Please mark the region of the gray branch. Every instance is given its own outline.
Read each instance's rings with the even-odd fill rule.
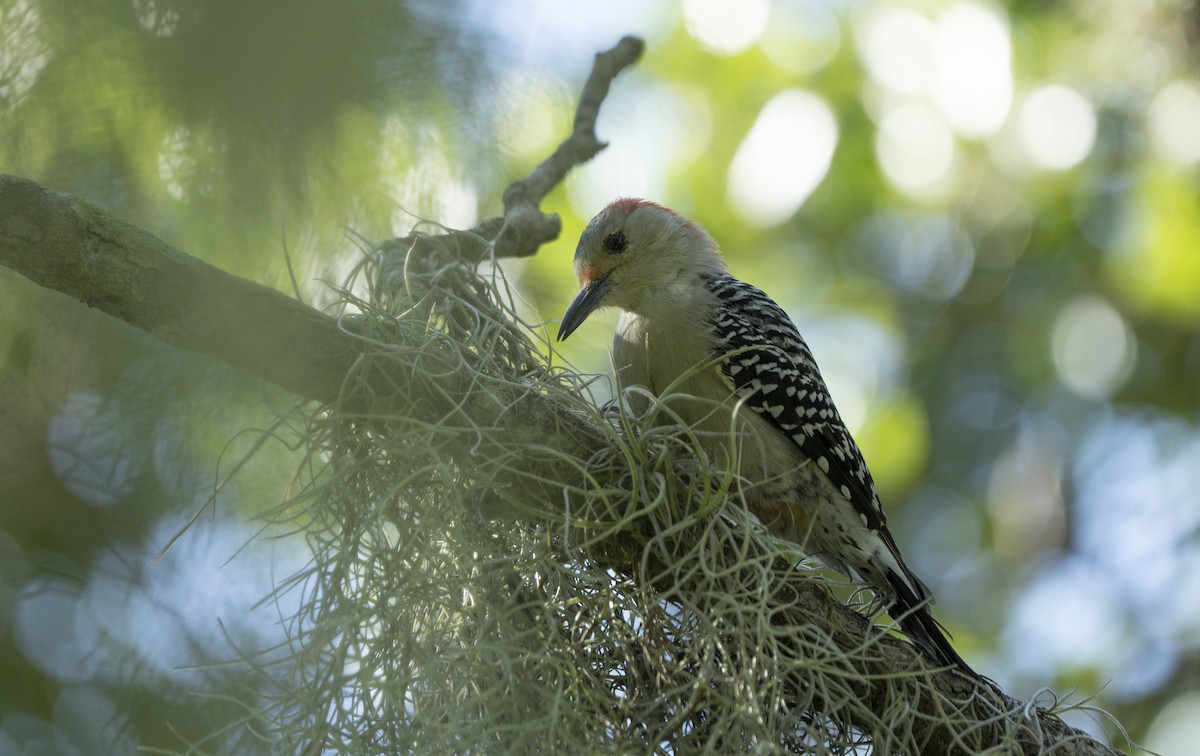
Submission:
[[[563,180],[572,168],[591,159],[607,145],[597,139],[595,128],[601,104],[608,94],[611,83],[617,74],[640,57],[644,44],[640,38],[626,36],[613,49],[598,54],[577,106],[572,134],[552,155],[536,167],[530,176],[509,186],[504,194],[506,228],[496,242],[496,257],[533,255],[542,244],[557,238],[561,230],[561,222],[557,215],[541,213],[540,206],[542,199]]]
[[[627,35],[612,49],[597,54],[593,67],[580,95],[571,135],[527,177],[510,185],[503,194],[504,216],[486,220],[467,231],[451,231],[428,239],[442,247],[455,250],[458,257],[467,262],[477,262],[488,256],[489,248],[496,258],[532,256],[544,244],[557,239],[561,231],[561,220],[557,214],[543,213],[539,206],[547,194],[562,182],[573,168],[586,162],[603,150],[606,144],[597,139],[595,129],[600,108],[616,76],[639,58],[644,48],[643,40]],[[397,241],[401,248],[408,246],[417,238],[411,236]]]

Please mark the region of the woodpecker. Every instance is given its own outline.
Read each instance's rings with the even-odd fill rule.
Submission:
[[[590,221],[578,243],[573,263],[581,289],[563,316],[557,339],[566,340],[596,309],[613,306],[622,310],[612,346],[617,383],[636,411],[645,408],[645,391],[663,401],[672,416],[691,426],[705,452],[719,464],[735,466],[746,484],[740,494],[746,505],[773,534],[795,542],[833,568],[869,584],[915,646],[935,662],[977,676],[953,648],[930,612],[931,592],[906,565],[889,530],[873,479],[858,447],[840,417],[807,344],[785,312],[761,290],[728,274],[716,243],[698,224],[654,202],[626,197],[613,202]]]

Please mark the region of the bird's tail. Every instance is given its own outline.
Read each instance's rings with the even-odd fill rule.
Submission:
[[[976,680],[981,677],[959,655],[952,646],[944,629],[933,617],[930,609],[931,597],[927,592],[922,596],[915,595],[912,585],[922,585],[917,581],[910,583],[893,570],[887,570],[886,574],[895,594],[894,602],[888,611],[895,618],[901,629],[928,658],[943,666],[953,666]]]

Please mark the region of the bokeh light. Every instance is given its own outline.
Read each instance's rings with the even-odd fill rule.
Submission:
[[[32,88],[49,61],[49,51],[40,33],[41,16],[37,3],[30,0],[16,0],[5,7],[0,7],[0,114],[7,108],[15,107],[21,98]]]
[[[159,37],[169,37],[176,33],[180,25],[181,15],[179,7],[167,0],[133,0],[133,5],[139,26]]]
[[[631,81],[624,89],[614,92],[601,115],[599,129],[603,130],[611,144],[594,159],[568,177],[567,185],[572,205],[581,217],[589,218],[617,197],[632,196],[660,200],[665,199],[672,167],[677,161],[690,159],[708,147],[711,136],[711,117],[706,100],[692,96],[691,92],[660,83],[642,86]]]
[[[1065,464],[1057,445],[1031,427],[1023,426],[1012,446],[995,462],[988,487],[988,504],[997,551],[1012,564],[1019,564],[1039,553],[1059,548],[1066,539],[1067,529],[1066,507],[1063,496]]]
[[[1009,32],[1004,17],[996,10],[976,4],[956,4],[944,11],[937,21],[933,39],[936,76],[933,86],[933,101],[952,129],[963,137],[976,138],[988,136],[996,132],[1005,121],[1012,101],[1013,89]]]
[[[771,7],[770,22],[759,44],[763,51],[777,67],[795,76],[800,76],[818,71],[829,63],[840,48],[842,35],[839,21],[832,8],[821,0],[776,0]]]
[[[1094,110],[1086,98],[1074,89],[1063,85],[1054,84],[1041,87],[1028,94],[1020,105],[1017,121],[1017,127],[1021,143],[1032,162],[1037,166],[1049,170],[1065,170],[1078,164],[1090,153],[1096,136],[1096,118]]]
[[[827,174],[837,143],[838,131],[834,115],[829,107],[820,97],[801,90],[788,90],[773,97],[763,108],[754,125],[737,150],[729,168],[728,193],[730,204],[744,221],[760,227],[782,223],[795,213]]]
[[[930,107],[914,103],[890,109],[884,116],[879,126],[875,146],[879,163],[887,177],[897,188],[916,196],[935,196],[949,191],[957,150],[954,136],[941,116]]]
[[[61,579],[45,579],[26,586],[26,593],[16,608],[14,627],[17,646],[28,661],[48,675],[60,681],[75,683],[86,681],[99,672],[102,659],[94,652],[100,641],[98,629],[79,615],[78,609],[82,591],[70,581]]]
[[[1002,651],[1011,670],[1018,675],[1038,680],[1042,679],[1042,671],[1048,668],[1095,668],[1105,677],[1110,677],[1130,660],[1130,648],[1127,642],[1126,615],[1119,593],[1111,582],[1083,559],[1064,557],[1047,563],[1037,570],[1012,605],[1002,636]],[[1029,695],[1033,690],[1021,690],[1017,695]]]
[[[1104,300],[1091,295],[1071,301],[1063,307],[1054,324],[1052,335],[1052,353],[1055,366],[1062,381],[1079,394],[1090,397],[1106,397],[1119,388],[1128,377],[1136,360],[1136,340],[1131,329],[1116,309]]]
[[[1149,133],[1158,152],[1168,159],[1181,165],[1186,165],[1200,161],[1200,86],[1190,81],[1173,81],[1156,93],[1150,105],[1147,115]]]
[[[1155,717],[1147,737],[1142,744],[1148,752],[1163,754],[1165,756],[1181,756],[1193,752],[1200,741],[1200,692],[1193,692],[1181,696],[1170,703]]]
[[[857,244],[883,273],[891,285],[902,291],[912,293],[934,301],[946,301],[957,295],[969,279],[974,268],[976,254],[971,239],[948,217],[939,213],[892,213],[875,214],[865,223],[857,236]]]
[[[689,33],[710,50],[725,55],[737,54],[747,49],[757,42],[766,29],[771,9],[767,0],[743,0],[737,3],[731,3],[720,0],[684,0],[682,9],[686,27]]]
[[[934,43],[935,25],[929,18],[915,11],[888,4],[874,4],[855,25],[855,39],[858,53],[872,79],[890,91],[902,95],[919,95],[927,92],[935,76]]]
[[[137,477],[143,464],[143,447],[137,440],[138,428],[128,420],[129,409],[97,392],[83,391],[70,394],[50,423],[47,439],[49,460],[62,485],[80,499],[96,506],[112,506],[132,495]]]

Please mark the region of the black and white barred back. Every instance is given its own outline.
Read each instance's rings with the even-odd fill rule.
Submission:
[[[700,279],[721,304],[712,315],[710,325],[716,340],[713,356],[722,360],[721,369],[747,407],[794,441],[803,456],[820,469],[857,515],[864,528],[842,534],[843,543],[813,544],[860,575],[892,603],[889,609],[905,632],[936,660],[974,673],[951,647],[928,609],[932,599],[926,587],[906,566],[888,529],[876,487],[861,452],[839,416],[809,348],[786,313],[761,290],[725,274],[703,274]],[[803,502],[819,509],[821,502]],[[854,539],[869,541],[855,544]]]
[[[810,350],[787,314],[760,289],[725,274],[702,277],[710,291],[724,304],[713,317],[712,330],[717,339],[717,356],[725,357],[722,368],[748,406],[794,440],[805,456],[818,465],[859,513],[868,529],[879,531],[886,527],[875,484],[859,449],[840,418]]]

